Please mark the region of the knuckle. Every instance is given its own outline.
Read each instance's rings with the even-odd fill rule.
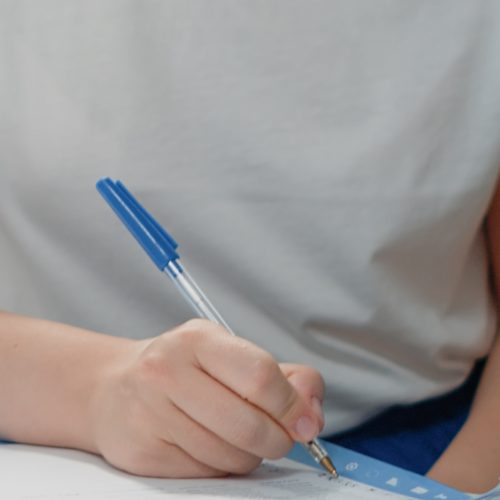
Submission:
[[[203,318],[193,318],[184,323],[180,328],[182,331],[187,332],[191,331],[201,336],[228,335],[228,331],[221,325],[210,320]]]
[[[206,319],[200,318],[194,318],[187,321],[182,325],[181,324],[181,329],[184,335],[187,333],[196,334],[203,333],[207,331],[213,323]]]
[[[320,393],[323,394],[325,385],[324,380],[321,374],[317,371],[312,368],[308,367],[309,376],[312,384],[314,387],[318,388]]]
[[[137,362],[136,369],[136,374],[139,379],[148,382],[162,378],[166,374],[168,365],[163,354],[159,351],[154,349],[150,349],[144,352]]]
[[[179,349],[183,352],[189,352],[198,341],[200,334],[199,330],[190,328],[181,330],[175,332],[170,339],[174,345],[176,349]]]
[[[258,400],[263,393],[280,373],[279,367],[270,354],[264,353],[256,362],[252,373],[252,377],[249,379],[246,393],[244,396],[251,401]]]
[[[159,389],[168,390],[178,383],[178,375],[176,372],[176,365],[171,357],[167,357],[165,353],[159,350],[151,349],[143,354],[137,361],[130,378],[133,380],[132,384],[136,394],[140,395],[144,390],[148,393]]]
[[[166,337],[166,342],[172,344],[174,348],[185,353],[192,351],[194,347],[204,338],[207,336],[207,325],[204,324],[208,320],[192,319],[182,325],[178,328],[169,333]]]

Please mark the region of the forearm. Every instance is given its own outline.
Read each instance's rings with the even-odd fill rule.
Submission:
[[[0,436],[18,442],[79,448],[89,451],[95,451],[91,436],[89,411],[93,394],[106,369],[123,346],[131,341],[107,336],[62,324],[0,312]]]
[[[475,492],[484,492],[498,484],[500,477],[500,392],[497,387],[500,380],[500,336],[498,336],[491,352],[478,388],[469,418],[462,429],[457,435],[448,448],[429,472],[429,476],[437,480],[451,485],[464,491]]]

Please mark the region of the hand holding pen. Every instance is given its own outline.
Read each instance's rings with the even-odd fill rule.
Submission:
[[[143,413],[148,415],[147,406],[159,398],[164,398],[168,412],[157,416],[166,420],[174,414],[174,418],[164,426],[164,441],[173,447],[176,455],[170,462],[177,461],[179,471],[193,470],[186,475],[215,475],[226,472],[247,472],[257,466],[262,458],[278,458],[286,454],[293,440],[302,442],[314,458],[336,478],[337,473],[325,450],[315,438],[324,423],[319,402],[322,397],[323,386],[321,378],[313,369],[297,365],[278,365],[269,354],[246,340],[236,337],[217,311],[179,262],[177,244],[165,230],[152,218],[119,181],[104,179],[96,184],[100,192],[161,271],[165,271],[200,316],[211,321],[192,321],[152,341],[140,356],[138,372],[150,372],[154,375],[150,381],[142,386],[138,399],[144,401]],[[190,467],[183,466],[190,460]],[[186,474],[178,471],[175,476]]]

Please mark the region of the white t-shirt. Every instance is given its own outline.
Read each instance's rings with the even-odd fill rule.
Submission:
[[[391,404],[416,401],[448,391],[464,381],[475,360],[489,351],[495,330],[495,317],[489,295],[482,223],[495,186],[500,158],[500,2],[412,1],[189,1],[145,2],[44,0],[1,2],[0,6],[0,308],[138,339],[157,334],[193,316],[173,285],[160,274],[96,192],[93,184],[103,175],[121,179],[179,242],[182,260],[236,332],[272,352],[278,359],[309,364],[320,370],[326,381],[327,432],[349,428]]]

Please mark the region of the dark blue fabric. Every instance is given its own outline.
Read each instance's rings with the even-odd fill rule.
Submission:
[[[393,407],[371,420],[351,430],[326,438],[330,441],[355,451],[420,474],[425,474],[431,467],[461,428],[469,413],[473,397],[485,362],[481,361],[477,365],[469,378],[461,387],[449,394],[413,405]]]

